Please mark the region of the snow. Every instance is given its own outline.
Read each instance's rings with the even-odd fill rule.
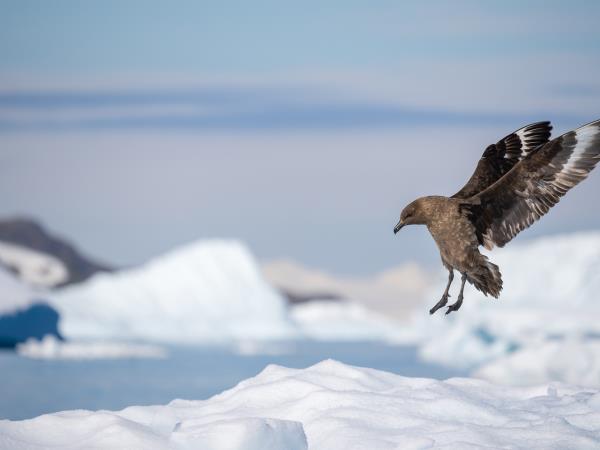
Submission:
[[[0,267],[0,315],[25,309],[33,303],[36,295],[33,289],[23,283],[12,274]]]
[[[549,340],[530,345],[486,364],[475,371],[474,376],[498,383],[510,385],[525,385],[545,382],[553,380],[589,387],[600,387],[600,340],[585,338],[570,337],[565,339]]]
[[[55,291],[50,295],[50,303],[61,314],[60,331],[67,338],[78,340],[91,340],[144,341],[195,344],[208,344],[229,341],[250,342],[239,347],[243,353],[253,352],[258,348],[267,349],[261,342],[308,338],[330,340],[386,340],[397,339],[401,330],[395,322],[354,302],[333,302],[317,301],[288,307],[287,302],[262,276],[260,269],[247,249],[236,241],[206,240],[186,245],[137,268],[111,273],[100,273],[85,282]]]
[[[40,338],[47,334],[58,335],[57,325],[58,319],[58,313],[46,304],[42,299],[45,295],[44,291],[27,285],[22,282],[11,273],[0,267],[0,346],[10,347],[31,337],[36,337]]]
[[[600,445],[600,391],[557,384],[522,388],[498,386],[482,380],[458,378],[443,381],[421,378],[410,378],[372,369],[355,367],[328,360],[304,369],[293,369],[272,365],[266,367],[261,373],[210,399],[197,401],[175,400],[164,406],[133,406],[120,411],[70,411],[51,414],[24,421],[0,421],[0,448],[23,449],[44,447],[179,449],[204,448],[214,450],[297,450],[301,449],[322,450],[353,449],[498,448],[597,449]]]
[[[101,359],[142,358],[164,358],[168,355],[165,349],[156,345],[110,342],[68,342],[62,341],[51,335],[47,335],[41,340],[30,338],[25,342],[17,345],[16,349],[19,355],[35,359],[63,359],[78,360]]]
[[[143,340],[182,343],[211,343],[229,339],[281,339],[297,336],[296,327],[288,317],[285,300],[263,279],[256,263],[246,247],[236,241],[212,240],[192,243],[152,260],[140,267],[113,273],[99,273],[82,284],[66,287],[52,294],[50,302],[61,314],[60,330],[66,338],[91,339]]]
[[[485,297],[470,286],[465,289],[465,300],[459,312],[445,316],[442,311],[431,317],[425,307],[414,319],[411,328],[412,338],[407,340],[420,345],[420,355],[426,360],[466,368],[474,368],[518,349],[549,340],[564,339],[575,336],[600,334],[600,232],[582,232],[569,235],[547,237],[519,243],[512,243],[503,249],[495,249],[489,258],[500,266],[504,281],[504,289],[499,300]],[[444,288],[445,280],[441,276],[439,285],[428,294],[431,305],[438,300]],[[454,300],[459,286],[455,283],[452,293]]]
[[[254,450],[307,450],[308,446],[305,434],[301,423],[294,421],[280,420],[269,418],[236,418],[219,420],[204,424],[183,424],[178,427],[172,442],[176,447],[193,449]]]
[[[0,263],[16,270],[23,281],[34,286],[45,287],[50,287],[58,285],[68,280],[69,276],[69,271],[63,262],[53,256],[18,245],[2,241],[0,241]]]
[[[295,341],[276,341],[254,340],[241,340],[232,342],[231,349],[235,354],[243,356],[249,356],[262,355],[277,356],[291,354],[296,352]]]
[[[342,301],[313,301],[296,305],[292,308],[290,313],[292,318],[298,325],[303,335],[316,340],[333,341],[353,340],[358,341],[382,340],[388,342],[404,339],[403,327],[396,321],[391,320],[376,312],[370,310],[358,302]]]

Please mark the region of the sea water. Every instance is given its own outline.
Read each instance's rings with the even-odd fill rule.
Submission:
[[[420,361],[414,348],[393,346],[370,342],[354,342],[330,343],[303,341],[272,345],[249,345],[202,347],[167,347],[168,357],[160,359],[39,360],[26,358],[11,351],[0,351],[0,419],[25,419],[52,412],[74,409],[101,409],[118,410],[130,405],[164,404],[176,398],[199,400],[208,398],[236,385],[240,381],[255,375],[270,363],[297,368],[303,368],[329,358],[349,364],[384,370],[407,376],[428,377],[442,379],[467,374]]]

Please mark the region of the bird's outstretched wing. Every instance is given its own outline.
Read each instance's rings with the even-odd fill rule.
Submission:
[[[490,249],[495,245],[502,247],[520,232],[528,227],[545,214],[572,188],[585,179],[600,160],[600,120],[597,120],[552,140],[530,153],[497,182],[479,194],[465,201],[463,209],[475,227],[480,244]]]
[[[485,190],[509,171],[521,160],[534,149],[547,142],[551,135],[552,125],[547,121],[528,125],[510,134],[496,143],[487,147],[478,163],[474,173],[464,187],[451,197],[465,199],[471,197]]]

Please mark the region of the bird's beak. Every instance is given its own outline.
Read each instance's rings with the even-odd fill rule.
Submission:
[[[395,227],[394,230],[394,234],[396,234],[399,230],[405,226],[405,224],[401,219]]]

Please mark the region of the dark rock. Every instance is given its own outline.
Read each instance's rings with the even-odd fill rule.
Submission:
[[[332,293],[322,293],[318,292],[308,293],[303,293],[293,292],[289,290],[285,289],[280,289],[281,294],[285,297],[289,305],[295,305],[305,303],[312,301],[343,301],[344,299],[340,296],[336,294]]]
[[[21,218],[0,220],[0,241],[22,246],[33,250],[53,256],[63,262],[69,271],[69,276],[67,280],[63,285],[80,282],[85,280],[97,272],[102,271],[113,271],[111,267],[92,260],[84,256],[72,245],[66,241],[49,233],[37,223],[33,220]],[[18,275],[18,268],[9,267],[9,269]]]

